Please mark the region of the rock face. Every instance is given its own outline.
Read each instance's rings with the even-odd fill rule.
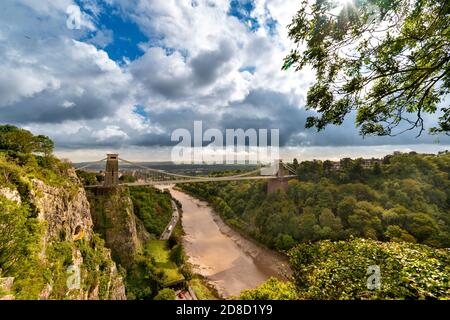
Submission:
[[[0,187],[0,195],[3,195],[5,198],[15,202],[19,204],[21,203],[21,200],[20,195],[18,191],[10,188],[8,187]]]
[[[45,222],[46,228],[42,241],[42,247],[41,258],[43,262],[48,264],[48,268],[52,271],[39,295],[38,299],[59,299],[63,297],[71,299],[126,299],[123,281],[111,257],[110,251],[103,246],[103,242],[94,233],[90,207],[85,191],[73,169],[69,169],[67,173],[71,182],[61,186],[51,186],[37,179],[29,180],[31,187],[28,200],[34,205],[37,218]],[[58,260],[58,253],[51,256],[52,248],[63,246],[68,253],[71,265],[74,270],[79,270],[80,280],[80,286],[73,288],[65,285],[68,274],[64,271],[55,271]],[[7,188],[0,188],[0,194],[19,205],[21,201],[19,193],[15,190]],[[67,268],[63,262],[61,268]]]
[[[33,188],[32,192],[34,204],[38,210],[38,218],[47,221],[48,225],[46,239],[59,238],[62,240],[68,240],[73,238],[82,231],[89,240],[92,238],[93,224],[90,212],[90,207],[84,190],[81,186],[75,185],[70,191],[65,188],[61,188],[49,186],[36,179],[31,180]]]
[[[89,189],[88,195],[91,205],[91,209],[95,231],[101,234],[105,240],[106,246],[111,249],[113,258],[117,262],[126,267],[130,265],[134,260],[135,254],[141,249],[142,243],[147,237],[145,230],[137,219],[134,214],[132,201],[129,195],[127,187],[119,186],[114,187],[100,187]]]
[[[14,299],[14,295],[11,294],[12,287],[14,282],[14,278],[13,277],[9,277],[1,278],[0,276],[0,300],[12,300]],[[3,296],[2,294],[3,292]]]

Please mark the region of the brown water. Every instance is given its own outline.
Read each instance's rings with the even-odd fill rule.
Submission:
[[[246,239],[228,227],[206,203],[178,190],[170,188],[172,196],[183,205],[182,224],[186,234],[184,238],[184,246],[190,262],[194,267],[194,272],[203,275],[214,285],[223,297],[236,296],[244,289],[254,288],[272,276],[283,279],[287,268],[287,261],[284,257],[253,242]]]

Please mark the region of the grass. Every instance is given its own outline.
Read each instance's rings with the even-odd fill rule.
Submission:
[[[170,250],[168,245],[168,241],[164,240],[151,240],[147,243],[146,248],[147,252],[154,258],[156,263],[156,267],[163,271],[167,278],[165,284],[167,286],[184,280],[184,276],[180,272],[176,264],[169,259]]]

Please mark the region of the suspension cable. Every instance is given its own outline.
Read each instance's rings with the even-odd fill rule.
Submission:
[[[106,158],[100,160],[99,161],[91,162],[81,167],[77,168],[76,167],[76,171],[81,170],[88,167],[93,165],[104,161],[108,159]]]

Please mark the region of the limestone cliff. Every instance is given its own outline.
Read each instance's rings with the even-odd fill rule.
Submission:
[[[126,186],[117,186],[115,187],[100,187],[89,189],[88,194],[88,198],[91,204],[91,210],[96,232],[100,233],[105,240],[106,246],[111,249],[114,260],[126,267],[133,263],[135,255],[141,248],[143,243],[147,241],[149,236],[141,222],[135,215],[133,209],[133,204]]]
[[[0,207],[4,212],[6,223],[10,223],[12,228],[16,228],[13,224],[16,220],[9,219],[16,212],[33,212],[23,223],[35,220],[33,232],[25,235],[17,234],[24,239],[12,239],[18,242],[34,237],[36,249],[26,248],[31,252],[24,257],[16,258],[24,260],[23,265],[30,263],[32,270],[28,267],[21,267],[19,263],[0,271],[0,283],[8,283],[0,288],[0,295],[7,298],[28,299],[125,299],[125,288],[121,277],[111,256],[102,239],[94,233],[90,207],[85,191],[72,168],[67,168],[64,173],[63,183],[57,184],[50,184],[37,178],[27,176],[11,179],[17,184],[0,185]],[[33,250],[37,251],[36,260],[32,260]],[[68,282],[69,277],[73,283]],[[9,225],[2,226],[6,229]]]

